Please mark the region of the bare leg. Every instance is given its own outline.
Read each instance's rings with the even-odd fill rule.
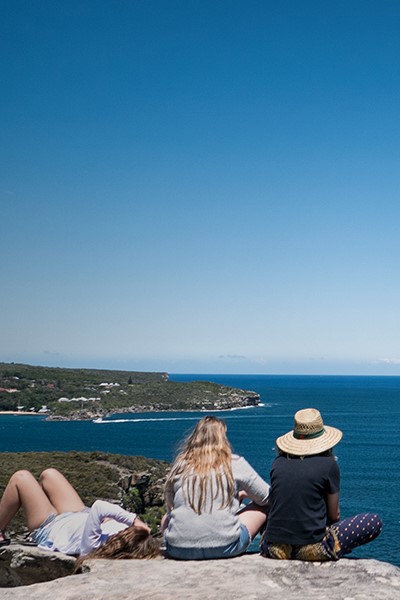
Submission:
[[[77,512],[82,510],[86,507],[76,491],[64,476],[57,469],[49,468],[42,472],[40,476],[40,485],[42,488],[49,501],[55,508],[57,514],[65,512]]]
[[[251,538],[254,538],[260,531],[265,524],[267,519],[268,511],[268,507],[258,505],[252,502],[237,513],[239,517],[240,522],[246,526],[250,534]]]
[[[0,531],[4,530],[18,511],[21,506],[24,510],[27,527],[31,531],[37,528],[50,514],[59,512],[52,504],[40,485],[31,473],[25,470],[20,470],[12,475],[5,489],[0,502]]]

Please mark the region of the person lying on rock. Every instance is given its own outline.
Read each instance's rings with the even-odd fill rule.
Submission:
[[[338,429],[325,425],[318,410],[313,408],[299,410],[294,417],[294,429],[275,440],[280,455],[274,460],[271,471],[271,491],[270,510],[266,527],[261,542],[262,553],[265,557],[277,559],[292,559],[310,561],[336,560],[352,551],[355,547],[363,545],[375,539],[381,533],[382,523],[377,514],[366,513],[340,520],[339,502],[340,478],[339,466],[331,449],[342,439],[342,432]]]
[[[117,505],[97,499],[91,508],[86,507],[76,491],[64,476],[57,469],[49,468],[42,472],[38,482],[28,470],[19,470],[12,475],[5,489],[0,502],[0,545],[7,545],[11,541],[5,537],[4,531],[19,509],[23,509],[27,526],[31,534],[31,539],[39,548],[62,552],[71,555],[89,555],[93,557],[124,558],[151,558],[159,553],[157,542],[151,537],[149,527],[133,513],[128,512]]]
[[[167,513],[163,519],[162,528],[164,532],[165,551],[166,557],[185,560],[195,560],[231,557],[239,555],[246,551],[252,539],[265,524],[268,499],[270,487],[254,470],[243,457],[233,454],[226,433],[226,423],[216,417],[208,416],[199,421],[192,432],[184,442],[167,478],[165,490]],[[239,512],[240,500],[246,496],[253,502]]]

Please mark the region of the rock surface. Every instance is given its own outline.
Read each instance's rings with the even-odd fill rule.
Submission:
[[[215,600],[241,599],[250,600],[288,600],[305,598],[309,600],[400,600],[400,569],[390,564],[374,560],[343,559],[336,563],[305,563],[297,561],[273,561],[257,555],[247,555],[232,559],[196,562],[192,561],[182,562],[163,559],[144,561],[114,561],[106,560],[88,561],[90,571],[80,575],[75,575],[25,587],[0,589],[0,600],[78,600]]]
[[[73,572],[75,562],[75,558],[59,553],[42,551],[35,547],[30,547],[13,544],[0,549],[0,588],[20,586],[25,586],[35,582],[45,582],[69,575]],[[0,597],[1,599],[3,589],[0,589]]]

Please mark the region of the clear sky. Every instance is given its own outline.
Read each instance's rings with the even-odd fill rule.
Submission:
[[[400,162],[400,3],[396,0],[281,0],[1,0],[0,9],[1,89],[0,97],[1,143],[0,155],[1,249],[0,360],[35,364],[200,373],[400,374]]]

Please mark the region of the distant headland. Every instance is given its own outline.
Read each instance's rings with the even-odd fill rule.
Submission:
[[[67,419],[72,420],[93,419],[119,413],[134,413],[151,411],[202,410],[225,410],[259,405],[260,397],[256,392],[231,387],[206,381],[180,382],[171,382],[167,372],[153,372],[60,368],[11,363],[0,363],[0,414],[42,415],[51,420]]]

